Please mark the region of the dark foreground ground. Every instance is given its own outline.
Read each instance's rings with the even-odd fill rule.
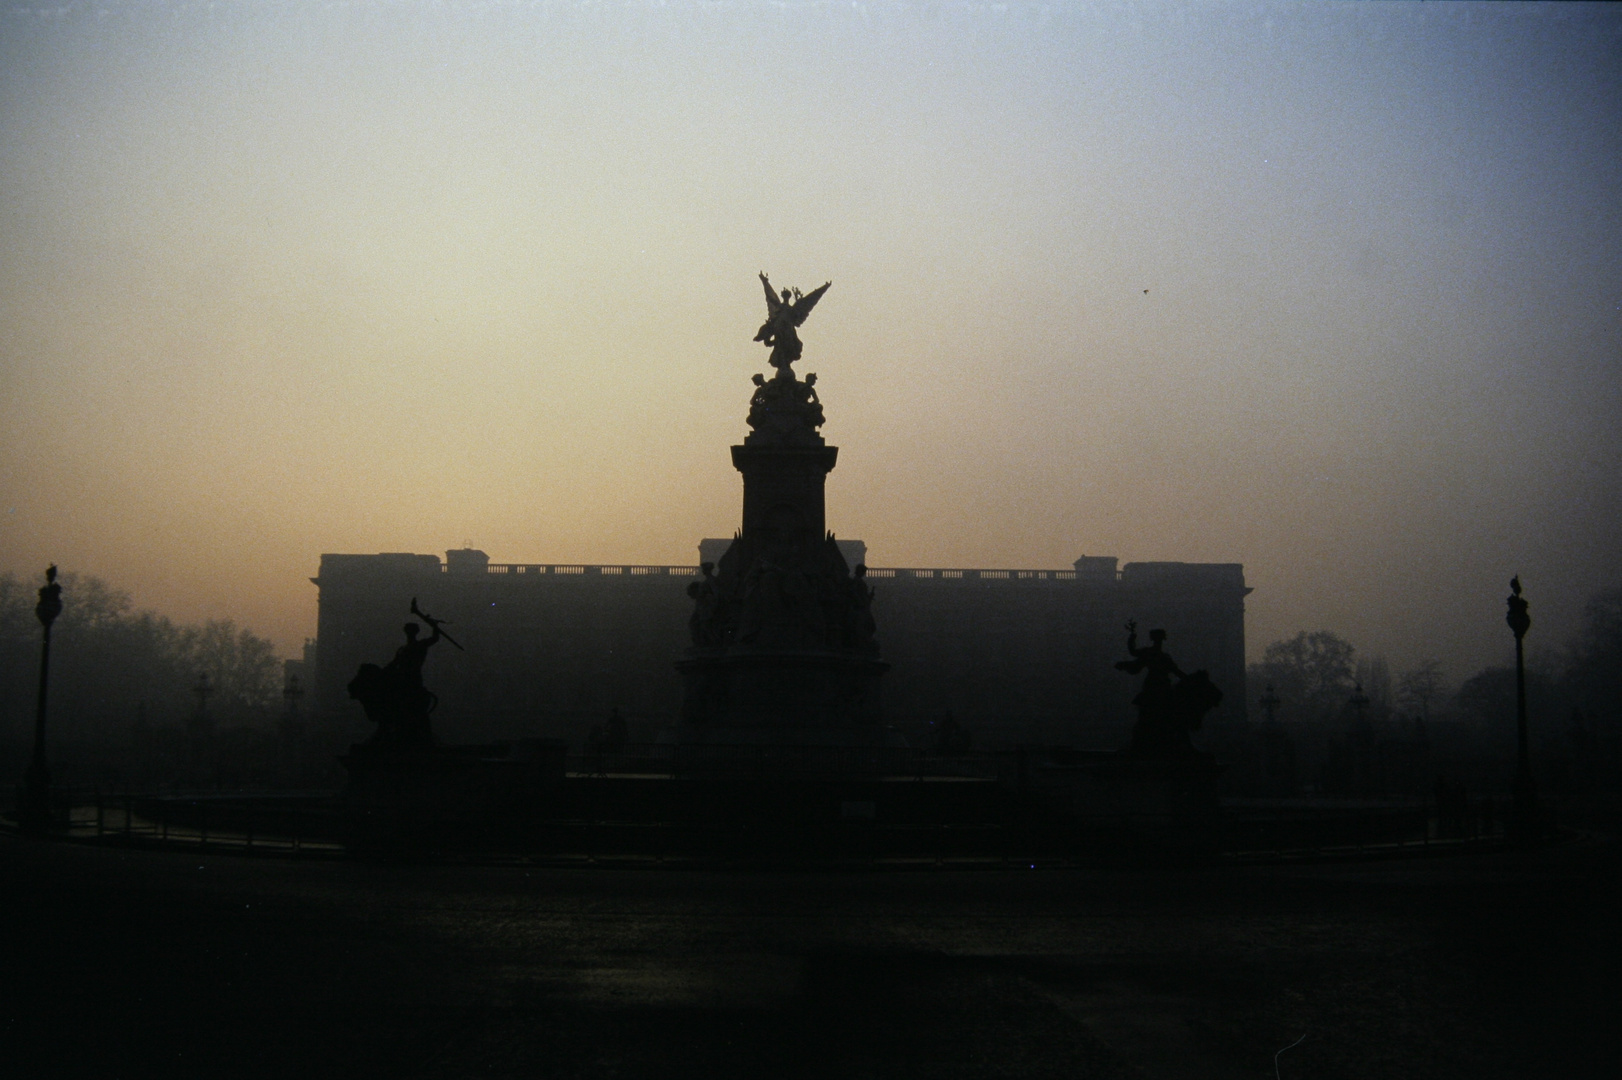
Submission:
[[[365,865],[126,851],[0,838],[0,1075],[20,1077],[320,1076],[733,1077],[1273,1077],[1275,1051],[1307,1036],[1278,1060],[1282,1078],[1611,1077],[1622,1075],[1622,896],[1615,850],[1596,841],[1534,855],[1485,855],[1395,863],[1147,872],[698,873]]]

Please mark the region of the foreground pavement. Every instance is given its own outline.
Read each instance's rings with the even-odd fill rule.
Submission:
[[[105,848],[0,837],[0,1074],[11,1076],[164,1077],[1037,1077],[1260,1078],[1277,1072],[1283,1078],[1621,1076],[1622,866],[1612,846],[1595,840],[1543,852],[1348,864],[1184,870],[834,873],[627,871],[310,862]]]

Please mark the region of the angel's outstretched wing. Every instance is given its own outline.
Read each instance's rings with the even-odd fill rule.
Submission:
[[[802,325],[822,295],[831,285],[830,281],[800,298],[793,306],[790,311],[792,317],[793,325],[797,327]]]
[[[768,307],[768,318],[775,316],[783,305],[775,293],[765,273],[760,271],[759,276],[763,286]]]

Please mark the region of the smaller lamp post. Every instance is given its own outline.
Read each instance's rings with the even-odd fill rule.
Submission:
[[[25,775],[25,792],[18,817],[20,823],[28,832],[43,832],[50,825],[50,773],[45,752],[45,743],[51,630],[52,624],[62,611],[61,586],[56,580],[58,568],[53,564],[46,571],[46,585],[40,588],[35,613],[43,628],[42,648],[36,707],[35,739],[32,758]]]
[[[298,702],[305,692],[301,686],[298,674],[289,674],[284,685],[283,696],[285,704],[285,713],[289,720],[296,721],[298,716]]]
[[[300,733],[299,701],[305,693],[297,674],[288,674],[282,692],[285,705],[279,728],[284,742],[290,745],[297,740]]]
[[[1352,694],[1346,702],[1353,711],[1354,717],[1350,730],[1350,738],[1352,745],[1365,755],[1371,753],[1374,740],[1374,731],[1367,718],[1367,709],[1371,702],[1363,690],[1360,683],[1356,683]]]
[[[1282,702],[1276,693],[1273,685],[1269,682],[1258,702],[1267,718],[1261,733],[1265,772],[1275,794],[1291,795],[1295,793],[1295,765],[1293,744],[1277,720],[1277,711]]]
[[[208,700],[216,691],[206,671],[198,675],[197,681],[190,691],[197,701],[195,710],[186,723],[191,764],[194,770],[202,768],[213,731],[213,720],[209,712]]]
[[[1525,688],[1523,639],[1530,627],[1529,604],[1521,595],[1522,588],[1517,575],[1510,582],[1512,594],[1506,601],[1508,609],[1506,621],[1515,637],[1516,649],[1516,694],[1518,751],[1513,793],[1516,832],[1524,841],[1535,836],[1537,824],[1537,799],[1530,763],[1528,725]]]
[[[1276,725],[1276,710],[1282,702],[1277,696],[1272,684],[1268,683],[1265,687],[1263,696],[1257,701],[1264,711],[1267,719],[1267,724],[1270,728]]]
[[[207,699],[215,692],[207,673],[203,672],[199,674],[197,682],[191,691],[196,698],[198,703],[195,715],[199,722],[205,721],[208,717]]]
[[[1365,722],[1365,711],[1370,702],[1370,700],[1363,691],[1360,683],[1356,683],[1354,687],[1353,695],[1348,699],[1348,703],[1354,711],[1356,718],[1356,725],[1361,731]]]
[[[1353,771],[1353,791],[1359,795],[1373,794],[1381,786],[1376,757],[1374,730],[1367,720],[1366,711],[1371,701],[1359,683],[1354,684],[1353,694],[1348,698],[1348,704],[1354,712],[1354,719],[1348,739]]]

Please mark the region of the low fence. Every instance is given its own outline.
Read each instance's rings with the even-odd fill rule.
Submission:
[[[56,828],[69,838],[185,846],[300,856],[332,856],[344,854],[344,846],[333,837],[335,798],[327,794],[164,794],[120,792],[97,787],[63,787],[52,787],[51,808]]]
[[[726,833],[719,824],[690,823],[673,831],[668,813],[637,816],[632,802],[666,785],[635,784],[635,779],[694,777],[764,781],[762,786],[736,790],[771,791],[775,781],[1004,780],[997,788],[900,784],[875,801],[837,803],[838,799],[873,800],[875,792],[831,795],[842,817],[865,817],[885,835],[914,846],[921,835],[944,852],[964,847],[958,854],[1021,851],[1031,844],[1074,855],[1066,838],[1109,823],[1086,815],[1062,825],[1056,821],[909,817],[897,808],[959,791],[964,796],[1025,787],[1018,754],[945,755],[904,748],[768,747],[677,747],[647,744],[571,759],[571,788],[576,794],[538,814],[499,815],[487,822],[519,846],[591,855],[633,854],[638,845],[675,852],[688,833]],[[341,857],[349,852],[347,818],[339,798],[329,794],[146,794],[85,787],[57,787],[51,792],[57,835],[96,842],[292,857]],[[1439,808],[1431,801],[1292,799],[1221,800],[1211,852],[1242,861],[1445,853],[1495,848],[1509,840],[1508,801],[1482,797]],[[614,813],[581,813],[597,800]],[[468,851],[495,851],[483,839]],[[1559,818],[1556,806],[1544,804],[1549,821]]]

